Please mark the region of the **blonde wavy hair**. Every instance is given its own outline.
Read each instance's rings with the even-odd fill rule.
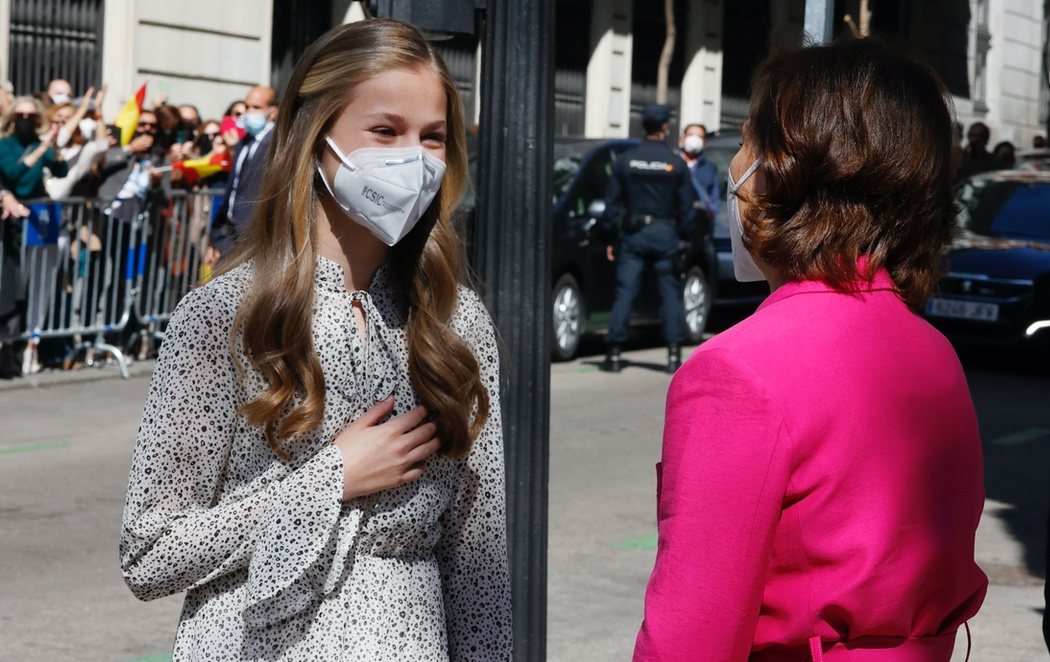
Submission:
[[[489,400],[474,353],[450,327],[464,273],[461,242],[451,218],[468,180],[464,121],[459,93],[445,65],[416,28],[394,20],[367,20],[333,28],[312,44],[298,62],[282,99],[257,209],[242,238],[222,269],[226,272],[251,259],[256,275],[245,303],[237,313],[231,338],[242,337],[247,358],[268,382],[268,389],[241,409],[250,424],[264,428],[270,448],[281,458],[288,459],[281,442],[317,427],[323,418],[325,383],[312,338],[318,195],[320,185],[316,172],[327,132],[346,104],[348,90],[382,72],[398,69],[430,69],[439,76],[447,99],[446,169],[438,196],[414,229],[390,251],[389,265],[392,281],[405,317],[411,382],[437,427],[444,455],[464,457],[489,416]]]
[[[6,137],[14,134],[14,110],[18,105],[29,104],[33,105],[36,116],[36,134],[43,134],[48,125],[44,108],[40,101],[34,97],[30,96],[20,96],[13,99],[9,105],[0,122],[0,136]]]

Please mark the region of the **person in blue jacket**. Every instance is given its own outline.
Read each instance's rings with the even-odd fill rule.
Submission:
[[[686,126],[682,133],[679,144],[682,156],[688,167],[693,185],[702,208],[706,210],[712,220],[717,214],[720,209],[721,196],[717,166],[707,158],[704,152],[707,138],[707,129],[703,124],[691,123]]]

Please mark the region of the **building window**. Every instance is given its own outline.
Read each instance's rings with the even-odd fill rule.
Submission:
[[[69,81],[75,93],[82,93],[90,86],[98,86],[101,82],[101,47],[103,16],[103,0],[13,0],[11,7],[9,77],[17,94],[32,94],[44,90],[52,79],[61,78]]]

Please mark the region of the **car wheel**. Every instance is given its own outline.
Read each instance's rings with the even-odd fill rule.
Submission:
[[[688,271],[684,280],[683,295],[683,301],[685,313],[686,335],[689,343],[696,344],[700,342],[708,322],[712,303],[711,291],[704,273],[698,266],[694,266]]]
[[[557,281],[553,289],[552,333],[552,357],[558,361],[567,361],[575,357],[584,329],[584,315],[582,297],[576,280],[571,274],[564,274]]]

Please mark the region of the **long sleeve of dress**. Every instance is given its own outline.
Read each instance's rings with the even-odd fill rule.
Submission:
[[[646,591],[644,622],[638,636],[634,656],[635,662],[670,662],[698,660],[744,662],[750,654],[776,527],[788,481],[791,442],[782,424],[779,405],[749,368],[720,349],[697,354],[678,371],[668,392],[662,463],[658,470],[658,521],[659,541],[656,563]]]
[[[442,536],[436,551],[441,570],[450,661],[455,662],[476,661],[493,662],[510,660],[512,644],[511,608],[506,534],[504,454],[501,415],[498,347],[492,323],[481,304],[477,301],[479,337],[474,347],[483,383],[489,393],[490,405],[489,416],[466,461],[467,465],[464,478],[452,502],[442,517]]]
[[[229,348],[229,334],[235,310],[203,287],[185,296],[172,317],[149,390],[133,458],[120,543],[121,567],[125,580],[136,596],[149,600],[192,588],[250,564],[256,544],[265,547],[268,567],[251,573],[264,575],[271,590],[248,598],[261,600],[294,583],[327,545],[341,508],[342,462],[338,449],[330,445],[280,479],[273,480],[242,499],[217,503],[237,424],[236,375]],[[311,535],[282,535],[291,527]]]

